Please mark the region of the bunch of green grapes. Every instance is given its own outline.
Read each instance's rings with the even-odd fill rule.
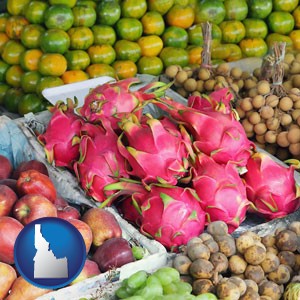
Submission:
[[[116,291],[116,295],[119,299],[134,300],[153,300],[151,299],[160,300],[188,300],[192,299],[197,300],[217,300],[216,296],[210,293],[200,295],[196,296],[192,294],[192,287],[190,283],[182,281],[180,278],[180,273],[174,268],[165,266],[150,274],[143,270],[137,271],[128,278],[123,280],[120,287]]]

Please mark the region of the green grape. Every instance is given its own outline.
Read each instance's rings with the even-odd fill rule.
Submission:
[[[163,289],[161,284],[160,283],[150,282],[152,283],[147,283],[143,288],[138,290],[135,294],[143,297],[148,300],[156,299],[156,297],[163,294]]]
[[[124,299],[130,296],[132,295],[127,293],[126,288],[125,286],[120,286],[116,291],[115,293],[118,298],[120,299]]]
[[[134,295],[135,296],[130,296],[130,297],[123,299],[126,300],[144,300],[146,299],[142,296],[138,296]]]
[[[180,294],[191,294],[192,290],[192,285],[187,282],[180,281],[176,283],[177,287],[177,293]]]
[[[166,295],[160,296],[155,298],[155,300],[187,300],[191,299],[193,300],[193,298],[189,298],[187,297],[191,295],[186,295],[172,294],[168,294],[170,295]]]
[[[150,275],[149,275],[146,281],[146,284],[151,284],[149,285],[153,284],[156,284],[161,285],[160,281],[157,277],[152,274]]]
[[[180,275],[178,271],[174,268],[170,267],[162,267],[154,272],[153,275],[157,276],[163,286],[166,285],[170,284],[172,282],[176,282],[180,281]]]
[[[147,271],[141,270],[133,274],[129,277],[127,283],[128,287],[132,288],[133,289],[137,289],[141,287],[146,281],[148,277]]]
[[[166,285],[163,286],[163,294],[166,295],[173,294],[177,294],[177,283],[175,283],[171,282],[170,284]]]
[[[144,248],[143,248],[139,246],[133,246],[132,248],[132,252],[135,259],[138,260],[142,259],[144,257],[145,253],[145,252]]]
[[[200,294],[195,297],[195,300],[218,300],[218,299],[214,294],[210,293],[203,293],[205,294]]]

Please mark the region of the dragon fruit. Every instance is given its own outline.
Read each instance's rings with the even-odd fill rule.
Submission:
[[[250,158],[246,166],[248,171],[242,175],[245,183],[248,198],[254,205],[254,209],[250,210],[264,217],[269,220],[282,217],[293,212],[300,207],[300,188],[295,181],[294,174],[295,170],[295,166],[291,165],[290,167],[283,166],[277,162],[267,154],[263,152],[255,152]]]
[[[200,204],[202,208],[206,213],[206,222],[209,223],[218,220],[222,220],[228,224],[229,232],[233,232],[245,219],[247,210],[250,204],[247,198],[246,189],[235,165],[230,162],[226,164],[218,164],[210,157],[204,154],[197,154],[195,165],[192,170],[193,174],[192,185],[196,191],[200,199]]]
[[[192,107],[188,107],[182,104],[178,103],[171,99],[166,97],[153,100],[154,104],[167,111],[172,118],[177,122],[184,125],[191,134],[194,140],[193,145],[196,150],[204,153],[212,157],[218,163],[225,164],[230,161],[241,167],[245,166],[255,146],[247,137],[244,129],[240,122],[235,117],[235,113],[223,113],[223,111],[217,111],[213,109],[207,109],[199,110]]]
[[[114,192],[111,191],[106,194],[104,191],[104,187],[108,184],[115,182],[121,177],[129,177],[125,169],[125,159],[122,157],[117,148],[117,141],[118,137],[110,125],[110,121],[104,117],[102,120],[102,125],[88,123],[84,124],[81,131],[82,135],[79,146],[80,154],[80,158],[73,166],[76,176],[82,187],[90,197],[99,202],[107,201],[104,205],[111,205],[108,196]]]
[[[74,103],[71,99],[67,99],[67,104],[62,101],[58,101],[54,107],[49,108],[49,110],[52,114],[50,121],[48,124],[46,131],[38,136],[38,140],[44,147],[47,160],[50,164],[54,163],[56,167],[65,167],[72,169],[73,164],[79,157],[79,150],[80,132],[81,128],[85,121],[73,111],[77,105],[76,97]]]
[[[189,167],[189,163],[188,159],[190,155],[191,143],[190,137],[182,126],[180,131],[172,122],[165,117],[161,120],[153,118],[150,116],[144,116],[141,123],[133,114],[131,118],[123,120],[121,127],[123,131],[118,140],[118,148],[121,154],[125,157],[128,162],[127,172],[132,176],[137,177],[145,184],[156,182],[165,183],[176,185],[179,179],[186,175]]]
[[[118,122],[129,113],[135,113],[139,119],[142,115],[142,110],[147,100],[163,95],[168,86],[167,84],[160,82],[152,82],[135,91],[130,90],[131,86],[141,82],[136,76],[131,78],[124,79],[113,83],[111,82],[98,86],[90,90],[89,94],[85,97],[83,106],[78,109],[78,113],[90,122],[97,122],[101,117],[105,116],[111,121],[113,130],[119,129]]]

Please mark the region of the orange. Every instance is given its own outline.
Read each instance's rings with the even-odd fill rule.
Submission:
[[[183,28],[176,26],[170,26],[168,27],[167,27],[162,36],[163,44],[164,42],[164,47],[171,47],[186,48],[188,44],[188,35],[187,31]]]
[[[150,57],[151,56],[158,56],[163,47],[163,43],[162,39],[158,36],[156,35],[149,35],[147,36],[143,36],[138,39],[138,41],[137,41],[141,49],[141,55]]]
[[[174,4],[174,0],[149,0],[147,1],[148,5],[148,10],[151,11],[156,11],[160,13],[161,15],[165,15],[168,11]]]
[[[38,70],[38,65],[40,57],[44,54],[43,53],[40,49],[29,49],[25,51],[20,55],[20,64],[22,68],[26,71],[34,71]]]
[[[5,74],[10,65],[5,62],[4,61],[0,59],[0,82],[4,82],[5,80]]]
[[[29,24],[29,22],[25,17],[21,16],[10,16],[7,20],[6,24],[5,31],[7,35],[10,39],[20,39],[21,33],[24,27],[24,26]]]
[[[134,42],[126,40],[119,40],[115,43],[114,47],[116,52],[116,59],[119,60],[130,60],[134,62],[135,62],[140,58],[141,54],[141,48],[137,42]]]
[[[40,46],[40,38],[43,33],[44,31],[45,33],[45,28],[38,24],[31,24],[24,26],[24,27],[21,34],[21,41],[23,45],[27,48],[39,48]]]
[[[289,35],[289,36],[291,39],[292,40],[294,49],[299,50],[300,50],[300,30],[293,30]]]
[[[103,25],[99,24],[100,25],[95,25],[91,27],[94,37],[94,44],[97,45],[108,44],[112,46],[113,46],[116,40],[116,34],[115,29],[111,26],[107,25]]]
[[[5,76],[6,83],[13,87],[21,87],[21,77],[24,73],[24,72],[20,65],[11,65],[7,70]]]
[[[46,53],[58,53],[63,54],[69,49],[70,45],[70,38],[68,34],[64,31],[61,29],[49,29],[47,30],[41,34],[40,39],[40,48]]]
[[[189,59],[188,53],[186,49],[174,47],[164,47],[160,53],[159,57],[160,57],[163,62],[165,68],[171,65],[178,65],[182,67],[184,67],[188,65]]]
[[[65,84],[67,84],[81,81],[89,79],[89,77],[87,73],[81,70],[71,70],[64,72],[64,73],[61,77],[61,78]]]
[[[97,16],[97,23],[100,24],[108,25],[112,26],[113,25],[120,19],[121,15],[121,8],[119,2],[120,1],[114,0],[110,1],[99,1],[96,8]]]
[[[45,10],[44,17],[44,24],[48,29],[55,28],[61,29],[65,31],[66,31],[72,27],[74,20],[74,18],[73,13],[71,8],[65,5],[51,5]]]
[[[7,63],[11,65],[14,64],[19,64],[20,62],[20,57],[21,53],[25,51],[25,48],[19,41],[15,40],[8,40],[4,45],[2,53],[2,59]]]
[[[107,45],[103,44],[105,45],[93,45],[90,47],[89,47],[87,51],[90,58],[91,63],[98,63],[111,64],[116,58],[116,53],[114,49],[111,45]]]
[[[244,39],[239,43],[243,56],[248,57],[262,57],[267,54],[268,50],[268,47],[266,43],[263,39],[259,38],[255,38],[251,39]]]
[[[0,32],[5,32],[5,30],[7,19],[8,19],[10,15],[9,14],[5,12],[6,13],[2,12],[4,13],[0,13]]]
[[[30,113],[28,112],[36,113],[41,111],[42,109],[42,97],[37,95],[36,93],[30,93],[23,95],[18,103],[18,113],[23,116],[25,114]]]
[[[272,48],[275,42],[284,42],[286,46],[285,50],[288,51],[292,50],[293,48],[293,42],[290,36],[277,33],[269,33],[266,38],[265,41],[266,42],[269,49],[273,49]]]
[[[0,82],[0,105],[3,105],[4,103],[4,98],[7,91],[9,90],[10,86],[5,83]]]
[[[90,64],[86,69],[86,71],[90,78],[94,78],[102,76],[109,76],[113,78],[116,78],[116,74],[115,70],[111,65],[105,64]]]
[[[139,75],[140,74],[147,74],[155,76],[159,76],[163,71],[163,64],[162,60],[158,57],[153,57],[143,56],[138,60],[137,65]]]
[[[85,70],[88,65],[89,67],[90,62],[90,58],[87,52],[83,50],[68,50],[64,55],[67,60],[67,69],[70,70]]]
[[[120,80],[123,79],[133,77],[137,74],[137,67],[135,63],[133,61],[129,60],[117,60],[119,61],[115,61],[112,65],[115,70],[117,78]]]
[[[293,17],[295,21],[295,26],[296,28],[300,28],[300,5],[295,8],[295,9],[292,13]]]
[[[38,66],[38,70],[42,75],[47,76],[60,76],[66,71],[67,67],[67,61],[65,57],[61,54],[57,53],[44,53],[40,58]]]
[[[24,94],[22,90],[19,88],[11,88],[7,90],[4,96],[3,103],[5,108],[10,112],[14,113],[18,113],[18,104],[21,98]]]
[[[6,8],[9,14],[10,13],[12,15],[21,15],[23,13],[24,9],[26,6],[30,1],[31,0],[7,0],[6,4]]]
[[[240,47],[236,44],[227,44],[230,50],[230,54],[227,58],[226,60],[229,62],[238,60],[242,59],[242,52]]]
[[[73,27],[83,26],[90,27],[94,25],[96,21],[97,15],[96,11],[93,7],[86,5],[76,5],[76,6],[72,8],[73,13],[74,17]]]
[[[214,44],[211,50],[211,56],[212,60],[226,60],[230,55],[230,47],[226,44],[221,43],[218,43]]]
[[[70,49],[77,50],[85,50],[89,48],[93,43],[94,41],[94,37],[93,33],[91,29],[87,27],[73,27],[68,30],[68,33],[70,37]]]
[[[131,41],[135,41],[142,36],[143,32],[143,28],[142,24],[138,19],[130,18],[120,18],[115,25],[117,36],[118,34],[119,39],[122,39]]]
[[[169,26],[177,26],[186,29],[192,26],[194,22],[195,18],[195,13],[194,9],[190,6],[184,6],[177,4],[173,6],[172,6],[166,15],[166,21]]]
[[[36,87],[38,82],[41,78],[42,77],[40,73],[37,71],[27,71],[29,72],[25,72],[21,77],[21,86],[24,92],[27,93],[33,93],[36,91]]]
[[[147,10],[147,2],[144,0],[123,0],[125,1],[121,1],[121,13],[122,17],[127,17],[139,19],[144,15]]]
[[[44,76],[46,77],[41,77],[39,81],[37,83],[36,88],[36,92],[38,95],[42,95],[42,92],[44,89],[53,87],[60,86],[64,84],[63,80],[59,77],[55,76]]]
[[[0,32],[0,55],[2,51],[6,42],[10,39],[9,38],[5,32]]]
[[[225,43],[238,43],[245,37],[246,31],[245,27],[241,21],[235,20],[227,20],[229,21],[224,21],[219,24],[219,26],[222,32],[222,42]]]
[[[24,14],[29,23],[34,24],[42,24],[44,20],[44,14],[46,10],[49,6],[48,3],[41,1],[30,1],[28,5],[25,8],[25,10]]]
[[[165,28],[165,24],[163,16],[158,12],[156,11],[147,11],[140,20],[142,24],[143,28],[143,34],[146,35],[159,35],[159,36],[164,32]]]
[[[65,5],[71,8],[75,6],[77,1],[78,0],[49,0],[49,4],[52,5]]]
[[[188,63],[191,65],[198,64],[200,65],[202,61],[202,56],[201,56],[203,48],[200,46],[192,46],[192,45],[187,47],[188,57]]]

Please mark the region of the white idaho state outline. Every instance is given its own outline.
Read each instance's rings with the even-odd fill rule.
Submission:
[[[43,236],[41,232],[41,224],[35,224],[35,231],[34,246],[37,251],[33,259],[34,263],[34,278],[68,278],[68,261],[66,257],[62,258],[56,258],[53,252],[50,248],[50,244]]]

